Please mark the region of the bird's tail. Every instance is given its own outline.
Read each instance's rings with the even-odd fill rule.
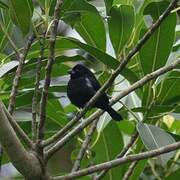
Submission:
[[[108,106],[106,109],[106,110],[112,118],[114,120],[118,121],[123,120],[123,117],[115,111],[112,107]]]

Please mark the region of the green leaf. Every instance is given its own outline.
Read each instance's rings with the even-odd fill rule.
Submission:
[[[134,10],[132,6],[125,5],[122,5],[118,6],[113,6],[110,11],[109,16],[110,14],[110,17],[108,21],[109,33],[111,41],[115,51],[117,57],[121,52],[123,48],[127,43],[129,39],[131,36],[133,30],[135,18],[134,15]]]
[[[121,0],[113,0],[113,5],[115,5],[128,4],[129,2],[130,1]]]
[[[63,50],[73,49],[77,49],[77,48],[85,50],[87,52],[97,60],[101,61],[103,63],[109,67],[113,69],[115,69],[118,67],[119,63],[119,61],[114,58],[101,50],[92,46],[83,43],[76,39],[72,38],[63,37],[59,37],[58,36],[55,50],[60,54],[56,56],[60,56],[62,54]],[[123,76],[131,82],[134,82],[138,80],[138,79],[135,73],[133,73],[130,69],[126,68],[125,67],[121,73]],[[31,49],[33,49],[28,57],[29,58],[35,57],[37,58],[39,54],[39,45],[36,41],[36,43],[34,43]],[[78,59],[81,60],[85,59],[85,57],[84,57],[82,58]],[[65,56],[61,58],[65,59]],[[67,57],[67,59],[70,59],[70,57]],[[48,40],[46,43],[48,44]]]
[[[74,27],[76,30],[81,36],[88,44],[100,49],[103,51],[107,50],[106,49],[106,34],[104,24],[100,15],[94,13],[88,12],[81,14],[81,20],[76,23],[75,23]]]
[[[133,121],[128,121],[124,120],[120,123],[118,123],[118,126],[121,131],[126,134],[131,135],[132,135],[135,129],[135,125]]]
[[[56,100],[52,99],[48,101],[47,106],[47,117],[48,117],[53,121],[58,124],[62,127],[66,124],[68,119],[67,118],[66,113],[65,113],[63,108],[60,103],[59,100]]]
[[[115,158],[118,153],[120,153],[123,147],[123,141],[122,136],[116,124],[114,123],[109,123],[103,131],[101,132],[100,137],[97,143],[94,147],[93,149],[95,153],[95,157],[94,160],[96,164],[103,162],[111,160]],[[117,168],[110,169],[104,179],[111,180],[117,179],[121,179],[122,175],[122,171],[121,167],[117,167]]]
[[[169,73],[163,81],[163,82],[159,84],[157,88],[158,88],[159,92],[160,92],[158,97],[157,100],[156,104],[165,105],[178,104],[180,101],[180,72],[178,71],[173,71]]]
[[[108,15],[111,8],[113,4],[113,0],[104,0],[106,8],[106,14]]]
[[[12,25],[13,25],[11,20],[10,19],[9,17],[8,19],[8,10],[7,12],[3,11],[0,11],[0,16],[1,16],[5,17],[3,18],[4,22],[2,22],[2,26],[3,25],[6,32],[10,35],[12,34]],[[8,43],[7,37],[3,32],[1,29],[1,26],[0,28],[0,52],[4,52],[4,49],[7,47]]]
[[[175,143],[175,141],[172,136],[171,136],[162,129],[158,127],[151,125],[139,122],[137,125],[137,129],[141,138],[141,139],[143,142],[143,143],[148,150],[151,150],[159,148],[170,144]],[[159,156],[161,165],[165,165],[168,161],[168,160],[174,156],[175,152],[168,152],[170,153],[163,154]]]
[[[165,65],[167,61],[171,51],[173,45],[175,33],[176,18],[176,14],[174,13],[168,16],[162,23],[159,28],[158,28],[144,45],[141,49],[139,54],[140,56],[140,61],[143,73],[143,74],[147,74],[152,72]],[[157,20],[167,7],[168,3],[164,1],[160,2],[154,2],[150,3],[145,9],[143,14],[148,15],[152,16],[153,22]],[[152,92],[152,87],[153,81],[152,81],[146,86],[142,104],[148,106],[151,102],[153,97]],[[145,33],[144,29],[141,31],[141,35]]]
[[[140,55],[141,63],[144,74],[147,74],[165,65],[169,56],[171,49],[173,45],[175,32],[176,18],[176,14],[172,13],[174,14],[171,14],[167,17],[156,31],[145,44],[141,49],[140,51]],[[150,15],[153,19],[153,21],[157,20],[158,18],[166,8],[168,4],[167,3],[167,2],[162,1],[164,2],[153,2],[151,3],[145,8],[144,13],[146,15]]]
[[[88,12],[92,12],[97,13],[97,12],[96,8],[87,2],[88,1],[82,0],[65,0],[62,7],[62,16],[64,16],[68,14],[79,12],[79,13]]]
[[[18,61],[12,61],[10,62],[9,62],[5,64],[0,67],[0,78],[4,75],[9,71],[18,66],[19,62],[18,64]]]
[[[30,31],[31,18],[33,14],[33,4],[32,0],[10,0],[9,3],[10,11],[10,15],[13,22],[16,25],[20,28],[24,36],[25,35]]]
[[[7,9],[9,8],[7,4],[2,1],[0,1],[0,8]]]
[[[175,180],[179,179],[180,175],[180,168],[179,168],[174,172],[169,175],[169,176],[164,179],[165,180]]]
[[[147,160],[145,159],[146,160],[138,161],[138,162],[136,166],[133,171],[132,175],[131,175],[129,180],[139,180],[139,178],[141,174],[145,168],[146,164],[147,164]]]

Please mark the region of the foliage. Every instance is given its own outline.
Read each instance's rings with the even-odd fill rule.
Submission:
[[[62,21],[59,26],[55,49],[55,60],[51,75],[52,80],[48,93],[46,130],[45,135],[47,139],[53,134],[66,125],[76,113],[76,108],[70,104],[66,96],[66,88],[68,79],[67,72],[74,64],[80,61],[93,69],[99,81],[103,84],[118,66],[122,60],[137,43],[147,30],[151,24],[155,22],[167,7],[169,3],[165,0],[156,2],[152,0],[131,1],[113,0],[95,1],[76,0],[64,0],[60,15]],[[153,149],[176,142],[174,136],[180,138],[180,73],[178,68],[167,73],[148,83],[143,87],[135,91],[121,100],[126,106],[122,106],[119,102],[115,106],[116,110],[122,114],[125,120],[123,122],[117,123],[110,121],[110,117],[106,114],[100,117],[96,131],[81,164],[82,169],[90,165],[110,160],[117,156],[137,129],[140,136],[136,142],[129,151],[130,154],[138,153],[146,149]],[[23,69],[23,71],[16,98],[16,104],[15,117],[19,124],[30,137],[32,136],[31,128],[32,114],[32,100],[34,92],[36,75],[36,67],[41,49],[41,45],[40,40],[42,40],[44,31],[46,32],[44,55],[41,65],[40,76],[40,90],[38,93],[38,101],[37,112],[39,107],[41,92],[45,76],[45,69],[48,58],[50,38],[49,37],[56,0],[38,0],[34,1],[30,0],[12,0],[10,1],[0,1],[0,99],[8,106],[13,81],[18,63],[17,57],[8,39],[11,39],[19,51],[23,48],[27,41],[30,34],[34,32],[37,38],[34,41],[28,53]],[[115,82],[108,92],[113,97],[133,83],[140,79],[145,75],[162,67],[176,61],[180,56],[180,31],[179,18],[176,12],[172,12],[160,26],[138,53],[137,53],[123,70],[120,76],[116,78]],[[143,179],[155,179],[156,174],[160,178],[168,180],[178,178],[179,170],[179,151],[162,155],[159,159],[152,160],[152,167],[147,160],[139,161],[133,172],[131,179],[136,180],[139,176]],[[103,179],[117,179],[122,178],[130,165],[125,164],[109,171]],[[70,142],[70,146],[77,147],[71,151],[71,157],[76,157],[77,153],[84,138],[87,134],[88,128],[86,128],[75,140]],[[1,163],[6,164],[10,161],[5,156]],[[86,116],[90,116],[95,110],[90,110]],[[72,28],[77,34],[72,38]],[[64,173],[59,169],[58,173]]]

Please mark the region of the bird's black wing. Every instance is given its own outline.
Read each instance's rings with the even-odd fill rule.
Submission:
[[[94,75],[95,74],[90,74],[92,75],[88,75],[88,77],[87,77],[91,83],[95,91],[98,91],[100,88],[101,87],[100,84]]]

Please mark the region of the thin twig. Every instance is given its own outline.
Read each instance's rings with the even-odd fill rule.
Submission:
[[[148,151],[134,155],[128,155],[128,156],[117,159],[103,163],[96,165],[71,173],[68,174],[63,176],[52,177],[51,180],[64,180],[75,179],[79,177],[80,177],[100,171],[106,169],[113,168],[125,163],[137,161],[145,159],[160,156],[158,155],[166,153],[179,149],[180,147],[180,142],[177,142],[172,144],[164,146],[163,147]]]
[[[36,121],[37,116],[37,112],[38,98],[39,91],[40,79],[41,63],[44,57],[44,53],[45,37],[45,33],[47,32],[44,32],[44,34],[42,42],[40,42],[40,55],[37,62],[36,69],[36,73],[35,86],[34,93],[32,101],[32,138],[33,142],[35,142],[37,138],[37,119]]]
[[[31,36],[30,34],[29,40],[28,38],[27,44],[23,50],[23,53],[18,54],[19,62],[16,72],[15,77],[13,81],[13,84],[10,96],[8,110],[10,114],[14,114],[13,113],[15,106],[15,102],[16,96],[18,92],[18,88],[21,77],[22,72],[24,63],[25,60],[30,47],[32,43],[34,38],[34,34],[32,34]]]
[[[60,9],[63,2],[62,0],[58,0],[55,7],[54,13],[54,17],[53,22],[51,26],[51,33],[49,41],[50,42],[48,62],[47,61],[46,69],[45,80],[40,103],[40,118],[39,125],[38,129],[39,129],[38,137],[41,141],[44,137],[45,121],[46,119],[46,109],[48,94],[48,90],[51,80],[51,74],[52,68],[55,58],[55,46],[57,33],[57,29],[60,16]]]
[[[138,161],[133,161],[135,162],[132,162],[124,176],[122,180],[128,180],[131,176],[135,168],[138,163]]]
[[[91,141],[93,133],[95,132],[98,121],[98,118],[97,120],[93,122],[84,140],[82,144],[79,152],[77,156],[77,159],[75,161],[71,172],[74,172],[80,169],[81,161],[82,160],[87,149],[89,144]]]
[[[120,73],[133,56],[136,54],[147,41],[152,35],[164,20],[169,14],[171,11],[176,5],[178,1],[179,0],[173,0],[168,7],[159,18],[149,29],[145,34],[138,42],[136,46],[132,49],[124,59],[119,62],[121,62],[118,68],[114,71],[110,77],[106,82],[96,93],[90,100],[87,104],[83,109],[83,110],[79,112],[77,116],[72,120],[71,124],[76,124],[77,121],[87,112],[89,108],[93,106],[93,105],[96,101],[111,85],[115,79]],[[48,142],[52,143],[59,139],[58,133],[53,136],[55,137],[50,140],[53,140]],[[44,144],[46,144],[45,142]]]
[[[142,87],[145,84],[151,80],[156,78],[161,75],[175,68],[179,65],[180,65],[180,59],[173,63],[171,65],[163,67],[149,74],[148,74],[125,90],[123,91],[117,96],[113,99],[110,101],[110,105],[112,105],[114,104],[122,98],[138,88]],[[103,114],[103,110],[99,110],[93,114],[88,118],[77,126],[60,140],[60,141],[53,145],[49,150],[45,152],[45,155],[47,159],[49,158],[57,151],[66,144],[69,140],[80,132],[87,126],[97,118],[101,115]]]
[[[116,158],[120,158],[123,157],[132,146],[136,140],[138,136],[138,132],[136,132],[131,138],[127,145],[124,147],[122,151],[118,154]],[[94,178],[94,180],[98,180],[105,176],[105,175],[108,171],[110,169],[107,169],[103,171],[98,175]]]

